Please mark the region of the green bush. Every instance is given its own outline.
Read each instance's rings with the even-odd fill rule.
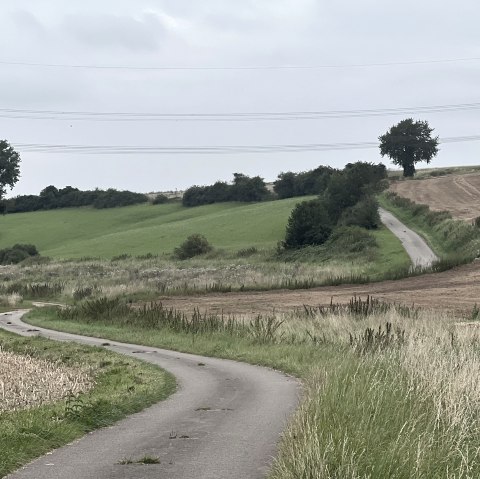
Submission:
[[[188,259],[197,256],[205,254],[212,251],[213,247],[209,243],[207,239],[201,234],[193,234],[186,239],[180,246],[174,249],[174,256],[179,259],[182,260]]]
[[[155,205],[164,204],[169,202],[169,198],[165,195],[163,194],[159,194],[153,199],[152,204]]]
[[[6,265],[9,264],[17,264],[28,258],[36,256],[39,254],[37,249],[34,245],[28,244],[15,244],[13,247],[0,250],[0,264]]]
[[[288,249],[311,245],[321,245],[328,239],[332,231],[332,226],[324,200],[317,199],[315,200],[300,202],[293,210],[288,221],[285,240],[283,244],[284,248]]]
[[[343,212],[339,221],[339,225],[344,226],[357,226],[368,229],[376,229],[380,224],[380,218],[378,210],[378,203],[374,197],[368,196]]]

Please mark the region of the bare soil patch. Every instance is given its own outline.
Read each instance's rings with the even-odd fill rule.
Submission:
[[[434,211],[448,210],[455,218],[468,221],[480,216],[480,173],[472,173],[474,174],[452,175],[421,180],[413,180],[401,181],[392,183],[390,190],[419,204],[426,204]]]
[[[480,261],[472,264],[435,274],[430,274],[393,281],[360,285],[345,285],[304,290],[282,290],[259,292],[213,294],[194,296],[165,297],[160,300],[165,307],[172,307],[187,312],[192,312],[196,308],[213,313],[242,315],[247,317],[275,312],[288,313],[307,305],[311,306],[326,305],[332,301],[336,303],[347,303],[354,295],[364,297],[371,295],[378,299],[410,306],[413,305],[440,311],[450,311],[467,315],[480,300]]]

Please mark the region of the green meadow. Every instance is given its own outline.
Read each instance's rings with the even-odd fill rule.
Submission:
[[[159,205],[144,204],[128,207],[98,210],[91,208],[76,208],[13,214],[0,217],[0,248],[9,247],[16,243],[31,243],[36,245],[42,255],[58,258],[79,258],[87,256],[109,258],[126,253],[134,255],[169,253],[190,234],[197,233],[204,234],[214,247],[232,251],[248,247],[273,248],[284,236],[287,220],[294,206],[309,197],[251,204],[226,203],[187,208],[178,203]]]

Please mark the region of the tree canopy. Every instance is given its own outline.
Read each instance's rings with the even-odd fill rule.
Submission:
[[[438,137],[432,137],[433,130],[429,125],[427,121],[418,121],[408,118],[391,127],[385,134],[379,137],[380,143],[380,151],[381,155],[390,157],[393,163],[403,168],[405,177],[412,177],[415,173],[415,164],[419,162],[424,161],[428,164],[431,160],[438,152]]]
[[[16,184],[20,176],[20,170],[19,166],[20,162],[20,156],[6,140],[0,140],[0,199],[5,195],[7,185],[11,188]]]

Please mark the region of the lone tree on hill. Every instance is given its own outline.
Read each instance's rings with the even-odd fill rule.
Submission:
[[[393,126],[383,135],[379,137],[380,143],[380,151],[381,155],[390,157],[393,163],[404,168],[403,177],[413,177],[415,173],[415,163],[424,161],[428,164],[431,160],[438,152],[438,137],[431,137],[433,130],[429,126],[427,121],[414,121],[410,118],[404,120]]]
[[[0,201],[6,193],[6,188],[8,185],[11,189],[15,185],[19,178],[20,174],[20,170],[19,166],[20,162],[20,156],[6,140],[0,140]]]

